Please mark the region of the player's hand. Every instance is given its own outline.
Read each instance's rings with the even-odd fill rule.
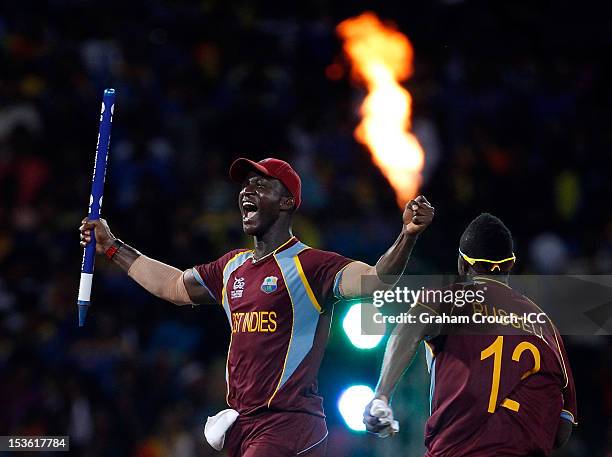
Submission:
[[[111,232],[107,222],[105,219],[94,220],[90,220],[87,218],[83,218],[82,224],[79,228],[80,234],[80,245],[84,248],[92,241],[92,232],[94,233],[96,244],[96,252],[99,254],[104,254],[112,245],[116,238]]]
[[[411,235],[418,235],[427,228],[432,221],[435,213],[435,209],[430,204],[424,196],[420,195],[419,196],[407,203],[403,215],[404,230]]]
[[[381,430],[386,426],[381,423],[379,418],[371,415],[371,408],[373,400],[366,405],[363,416],[363,422],[366,426],[366,430],[371,433],[377,434]]]
[[[372,407],[375,400],[378,400],[374,399],[366,405],[363,417],[363,423],[366,425],[366,429],[369,433],[373,433],[382,438],[394,435],[399,429],[399,423],[393,419],[393,413],[390,406],[387,403],[386,399],[379,399],[377,403],[384,402],[385,413],[381,416],[381,412],[379,407],[378,415],[373,415]]]

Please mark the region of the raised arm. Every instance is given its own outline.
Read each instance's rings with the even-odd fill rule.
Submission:
[[[91,240],[91,231],[94,230],[96,242],[96,253],[101,254],[112,254],[111,260],[121,268],[140,285],[154,295],[177,305],[214,303],[214,299],[205,288],[198,283],[191,269],[183,271],[171,266],[150,258],[142,254],[135,249],[117,239],[110,230],[107,221],[103,219],[90,221],[86,217],[79,228],[80,232],[81,246],[85,247]]]
[[[424,196],[419,196],[406,204],[403,215],[403,224],[400,234],[394,243],[380,258],[374,267],[361,262],[352,262],[343,271],[339,286],[339,291],[344,298],[355,298],[372,295],[375,290],[388,289],[396,283],[396,278],[391,283],[389,277],[398,277],[404,272],[412,250],[420,233],[432,222],[434,215],[434,209]],[[362,279],[365,275],[374,278],[362,284]]]

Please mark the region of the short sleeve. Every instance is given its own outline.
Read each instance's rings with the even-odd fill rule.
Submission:
[[[314,249],[307,249],[299,254],[299,258],[310,286],[318,301],[322,308],[325,309],[327,303],[334,299],[334,287],[337,287],[343,268],[353,261],[353,260],[336,253]]]
[[[206,288],[213,298],[220,304],[222,300],[221,296],[223,287],[223,272],[226,265],[233,257],[242,252],[247,251],[244,249],[237,249],[229,252],[212,262],[194,266],[193,271],[194,276],[201,286]]]
[[[562,367],[566,380],[566,384],[562,391],[564,405],[562,406],[561,417],[571,422],[575,425],[577,425],[577,408],[576,393],[572,371],[569,362],[562,339],[555,327],[555,336],[557,339],[561,356]]]

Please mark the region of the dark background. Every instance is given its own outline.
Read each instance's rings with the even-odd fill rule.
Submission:
[[[612,205],[610,103],[612,23],[604,7],[595,2],[495,2],[454,0],[419,2],[230,2],[208,0],[197,2],[52,0],[45,2],[4,0],[0,8],[0,435],[71,434],[74,456],[171,456],[214,455],[201,441],[203,419],[224,406],[224,363],[228,338],[224,312],[215,308],[177,308],[148,296],[105,259],[98,259],[87,327],[77,329],[75,304],[81,258],[77,229],[86,212],[102,90],[114,86],[117,98],[103,213],[116,235],[150,256],[184,269],[213,259],[232,248],[250,245],[240,230],[236,186],[228,181],[227,169],[233,158],[278,156],[291,162],[302,175],[304,202],[296,218],[295,232],[305,243],[373,263],[396,237],[402,223],[393,193],[352,134],[363,92],[350,84],[334,27],[342,20],[369,9],[394,22],[411,39],[415,50],[415,75],[405,84],[414,97],[414,129],[426,151],[424,192],[436,208],[436,219],[417,245],[409,271],[427,273],[453,272],[458,239],[467,222],[484,210],[502,217],[514,234],[519,273],[612,273]],[[349,432],[336,411],[338,393],[353,382],[375,383],[383,346],[370,352],[354,350],[339,325],[346,308],[339,304],[321,377],[330,431],[329,456],[420,455],[427,404],[428,381],[421,353],[406,377],[394,403],[404,431],[395,439],[384,441]],[[561,456],[612,456],[612,343],[609,337],[566,337],[578,392],[579,426]],[[338,80],[325,76],[331,63],[341,63],[346,74]]]

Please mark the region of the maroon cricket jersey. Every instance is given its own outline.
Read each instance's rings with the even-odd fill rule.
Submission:
[[[195,277],[224,308],[231,326],[231,338],[227,361],[227,404],[242,415],[253,414],[267,409],[282,411],[300,411],[324,417],[322,399],[318,394],[317,376],[329,333],[334,297],[340,294],[333,291],[338,288],[339,273],[351,260],[335,253],[310,248],[293,237],[269,255],[255,262],[252,250],[235,250],[210,263],[194,267]]]
[[[473,283],[454,285],[453,289],[462,288],[482,289],[486,291],[484,301],[459,307],[454,304],[425,305],[439,315],[469,316],[469,323],[458,323],[445,324],[440,335],[426,341],[428,361],[431,375],[430,400],[431,415],[426,424],[425,437],[426,457],[499,456],[545,456],[550,454],[560,420],[568,420],[575,424],[577,415],[574,383],[569,363],[559,332],[548,318],[542,318],[547,323],[532,323],[524,322],[483,324],[474,322],[474,315],[493,316],[542,312],[533,302],[503,283],[489,278],[476,277]]]

